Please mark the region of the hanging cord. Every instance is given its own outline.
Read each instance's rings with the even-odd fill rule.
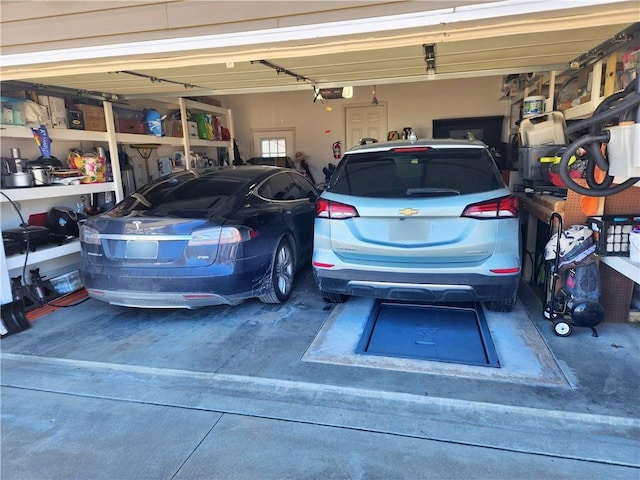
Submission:
[[[26,282],[26,267],[28,263],[28,257],[30,249],[29,237],[27,228],[29,225],[25,220],[20,211],[20,210],[13,200],[7,195],[0,190],[0,194],[8,200],[18,215],[21,221],[20,227],[23,228],[25,238],[26,248],[25,258],[22,267],[22,277]],[[59,308],[73,307],[86,301],[90,298],[88,297],[72,304],[67,305],[55,304],[47,301],[47,302],[42,301],[39,295],[35,294],[34,293],[29,285],[25,283],[25,285],[29,290],[31,294],[30,299],[35,300],[42,306],[46,305]]]
[[[27,231],[28,224],[25,220],[20,211],[20,210],[13,200],[7,195],[4,192],[0,191],[0,194],[6,198],[10,203],[14,209],[17,213],[21,221],[20,227],[24,229],[23,230],[26,242],[26,250],[24,262],[22,268],[22,278],[26,280],[26,269],[30,247],[29,240],[28,229]]]
[[[640,180],[640,177],[632,177],[618,185],[611,187],[614,177],[608,174],[609,162],[602,152],[602,144],[609,143],[611,136],[609,131],[603,128],[613,119],[617,119],[619,123],[626,120],[640,121],[640,67],[636,71],[636,81],[628,85],[625,89],[606,98],[596,109],[591,117],[576,123],[566,128],[565,133],[568,135],[588,128],[588,133],[574,141],[569,145],[560,160],[559,171],[561,177],[569,189],[586,196],[599,197],[613,195],[621,192],[631,187]],[[590,154],[585,176],[589,188],[579,185],[570,176],[568,167],[570,160],[581,147]],[[605,173],[604,179],[598,180],[598,173],[596,167]]]

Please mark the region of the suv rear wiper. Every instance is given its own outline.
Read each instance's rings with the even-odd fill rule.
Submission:
[[[437,196],[442,196],[459,195],[462,193],[458,190],[447,188],[437,188],[433,187],[431,188],[408,188],[406,192],[406,196],[422,196],[426,197]]]

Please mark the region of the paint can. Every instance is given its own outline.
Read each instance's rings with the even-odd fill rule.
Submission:
[[[524,98],[523,103],[523,117],[525,118],[544,113],[545,109],[545,102],[546,98],[543,96],[530,96]]]

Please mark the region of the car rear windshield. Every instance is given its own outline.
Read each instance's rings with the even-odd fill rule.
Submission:
[[[394,150],[352,154],[346,154],[332,177],[328,190],[335,193],[357,196],[395,198],[417,196],[444,196],[469,194],[495,190],[505,186],[493,159],[485,148],[457,148],[435,149],[428,148],[424,150],[414,149],[410,151]]]
[[[133,211],[145,211],[145,215],[160,216],[172,216],[184,218],[205,218],[218,208],[229,207],[228,202],[238,196],[238,192],[248,183],[248,179],[242,177],[212,176],[199,176],[185,175],[164,180],[160,180],[146,186],[124,199],[112,212],[118,216],[129,214]]]

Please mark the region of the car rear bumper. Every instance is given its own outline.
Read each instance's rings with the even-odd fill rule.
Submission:
[[[354,270],[345,270],[335,271],[314,268],[314,275],[319,289],[323,292],[378,298],[389,300],[422,301],[445,301],[449,302],[476,301],[505,300],[513,298],[516,294],[521,274],[498,275],[492,276],[478,274],[402,273],[365,272]]]
[[[233,265],[216,265],[199,269],[157,268],[132,268],[83,265],[81,269],[81,278],[84,286],[91,297],[114,305],[145,308],[195,308],[212,305],[236,305],[249,298],[260,296],[268,286],[269,277],[266,273],[268,268],[266,259],[253,257],[254,263],[244,260],[238,261]]]
[[[209,293],[163,292],[116,291],[110,290],[101,290],[88,288],[87,291],[90,297],[106,302],[113,305],[129,307],[146,308],[185,308],[192,309],[206,306],[221,305],[237,305],[252,295],[241,296],[223,296]]]

